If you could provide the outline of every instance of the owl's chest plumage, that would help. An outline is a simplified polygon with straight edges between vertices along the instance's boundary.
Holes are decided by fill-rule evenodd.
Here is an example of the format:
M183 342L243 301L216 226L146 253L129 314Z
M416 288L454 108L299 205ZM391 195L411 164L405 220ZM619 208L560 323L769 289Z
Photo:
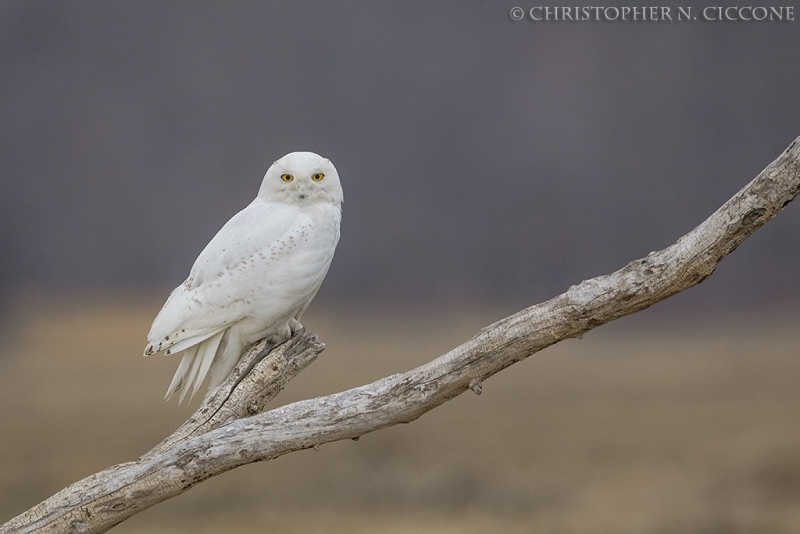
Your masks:
M246 278L251 285L252 297L263 306L272 301L283 303L283 306L289 313L294 306L302 305L315 294L326 274L332 259L339 236L340 211L328 205L320 205L297 211L293 224L276 239L268 243L262 243L244 264L239 266L242 278Z
M302 206L287 204L271 204L257 201L235 216L217 235L199 257L190 275L194 285L193 290L200 298L216 305L222 303L239 308L243 316L258 317L269 320L280 311L285 315L314 295L328 270L339 236L340 211L337 206L322 204Z
M154 323L150 339L160 339L179 331L206 331L220 325L244 322L253 335L268 333L273 327L282 328L289 319L302 313L319 288L328 270L338 241L341 212L338 205L320 203L302 207L288 204L272 204L258 199L229 220L199 255L186 281L173 292Z

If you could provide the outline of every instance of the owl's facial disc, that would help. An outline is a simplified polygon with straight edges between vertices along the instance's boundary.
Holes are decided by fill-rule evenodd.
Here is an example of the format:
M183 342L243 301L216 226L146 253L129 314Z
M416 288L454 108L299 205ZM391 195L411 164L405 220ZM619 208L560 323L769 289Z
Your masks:
M337 205L342 203L342 191L336 170L330 161L316 154L308 152L296 152L288 154L274 163L267 172L258 195L271 203L277 201L304 205L320 202L332 203Z

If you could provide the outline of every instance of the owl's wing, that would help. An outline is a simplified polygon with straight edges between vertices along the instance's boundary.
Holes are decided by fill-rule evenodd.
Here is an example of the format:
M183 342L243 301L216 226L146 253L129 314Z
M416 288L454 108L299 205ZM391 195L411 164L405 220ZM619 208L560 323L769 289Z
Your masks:
M307 224L307 219L289 206L268 203L258 199L232 217L214 237L197 258L186 281L172 292L150 328L145 356L164 350L173 353L184 350L218 334L253 311L249 309L257 282L263 279L265 260L279 248L283 237L296 231L297 227Z

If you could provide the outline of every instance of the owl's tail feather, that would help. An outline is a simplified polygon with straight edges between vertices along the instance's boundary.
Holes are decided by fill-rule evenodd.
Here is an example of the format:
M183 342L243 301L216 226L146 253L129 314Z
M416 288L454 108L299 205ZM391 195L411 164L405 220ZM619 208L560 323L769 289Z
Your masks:
M176 372L169 386L164 400L169 400L175 392L179 391L183 387L186 375L197 352L198 344L187 349L183 352L183 356Z
M180 391L179 404L183 401L190 388L192 389L191 399L200 387L216 355L225 331L224 330L207 339L184 350L184 354L165 396L166 401L170 399L176 392Z

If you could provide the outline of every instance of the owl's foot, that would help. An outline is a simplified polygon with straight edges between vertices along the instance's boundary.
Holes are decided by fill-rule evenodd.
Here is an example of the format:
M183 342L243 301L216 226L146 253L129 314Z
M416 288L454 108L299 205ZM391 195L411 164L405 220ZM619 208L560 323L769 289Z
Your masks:
M289 321L289 326L291 333L292 336L297 332L303 328L302 324L296 319L292 317Z
M290 339L294 334L296 330L302 327L296 319L291 319L282 329L267 338L267 342L271 344L274 347L279 345Z

